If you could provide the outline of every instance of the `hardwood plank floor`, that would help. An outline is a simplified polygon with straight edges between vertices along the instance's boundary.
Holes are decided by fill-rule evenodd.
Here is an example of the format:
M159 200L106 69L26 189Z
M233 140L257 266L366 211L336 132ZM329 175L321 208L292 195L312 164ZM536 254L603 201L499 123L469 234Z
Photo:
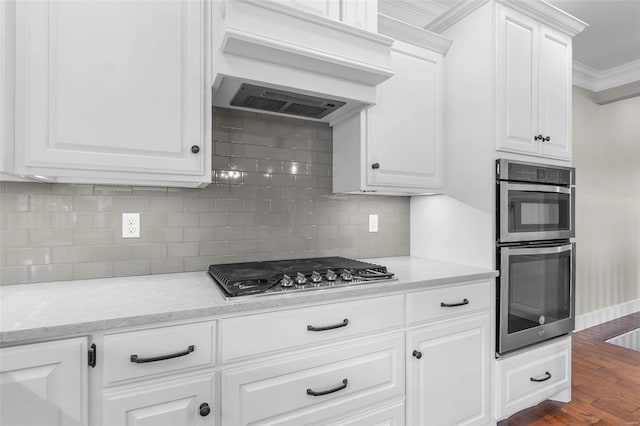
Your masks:
M536 406L522 411L498 423L499 426L583 425L587 424L604 425L640 425L640 352L635 351L604 342L606 340L640 327L640 312L577 332L572 337L572 401L568 403L552 401L544 401Z

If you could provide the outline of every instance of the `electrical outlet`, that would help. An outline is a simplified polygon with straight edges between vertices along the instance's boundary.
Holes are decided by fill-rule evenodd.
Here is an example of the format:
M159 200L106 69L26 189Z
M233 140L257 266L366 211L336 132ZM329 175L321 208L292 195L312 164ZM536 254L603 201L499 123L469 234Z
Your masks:
M376 214L370 214L369 217L369 232L372 233L377 233L378 231L378 215Z
M140 213L122 213L122 238L140 238Z

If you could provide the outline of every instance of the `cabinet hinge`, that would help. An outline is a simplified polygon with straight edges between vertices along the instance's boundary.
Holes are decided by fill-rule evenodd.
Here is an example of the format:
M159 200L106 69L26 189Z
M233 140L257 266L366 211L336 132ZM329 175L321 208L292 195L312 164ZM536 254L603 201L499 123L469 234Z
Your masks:
M88 364L93 368L95 368L96 364L97 354L97 348L95 343L90 345L90 349L88 352Z

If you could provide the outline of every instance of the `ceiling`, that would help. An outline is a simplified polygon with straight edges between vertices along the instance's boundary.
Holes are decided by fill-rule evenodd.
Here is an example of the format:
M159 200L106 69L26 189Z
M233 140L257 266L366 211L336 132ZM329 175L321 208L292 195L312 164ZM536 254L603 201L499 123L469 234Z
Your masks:
M574 84L597 92L603 90L640 81L640 0L548 0L546 1L590 25L573 39ZM464 3L482 2L487 0L378 0L379 11L423 28L428 27L431 22L456 5Z
M640 0L548 0L549 3L559 8L589 24L585 30L574 38L573 45L573 59L589 67L601 72L640 60Z

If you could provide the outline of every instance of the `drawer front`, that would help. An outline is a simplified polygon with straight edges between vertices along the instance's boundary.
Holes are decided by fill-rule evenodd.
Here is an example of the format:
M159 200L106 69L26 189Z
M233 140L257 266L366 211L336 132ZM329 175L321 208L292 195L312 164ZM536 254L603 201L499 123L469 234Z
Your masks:
M228 362L256 355L305 345L321 343L336 339L403 326L403 295L378 298L349 302L335 303L326 305L232 318L222 320L221 326L222 340L222 362Z
M332 420L312 425L315 426L401 426L405 426L405 407L404 402L400 401L392 404L383 406L377 405L369 408L363 411L347 417Z
M485 281L423 291L411 293L407 294L407 321L408 325L479 311L490 309L490 304L491 290L489 281Z
M202 322L190 324L149 329L115 334L105 335L103 352L104 366L104 386L115 382L196 367L215 365L215 352L213 348L215 341L215 322Z
M404 377L403 334L399 332L390 335L322 348L315 351L278 358L274 360L226 370L222 372L222 424L235 425L261 424L268 419L269 425L300 425L315 422L383 400L402 396L404 392Z
M554 343L498 361L498 371L500 383L500 405L499 409L500 417L504 418L522 409L536 404L571 386L571 337L565 337L561 341Z

